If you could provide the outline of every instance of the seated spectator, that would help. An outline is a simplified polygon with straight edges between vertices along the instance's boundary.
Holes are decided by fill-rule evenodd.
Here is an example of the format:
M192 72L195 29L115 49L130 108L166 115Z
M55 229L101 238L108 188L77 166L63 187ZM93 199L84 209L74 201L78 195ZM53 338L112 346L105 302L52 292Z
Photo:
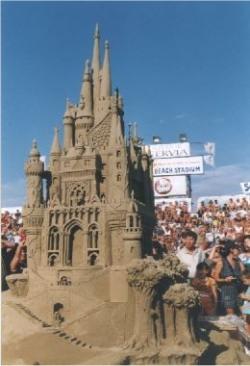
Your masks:
M201 301L202 311L201 315L211 316L215 315L216 311L217 299L217 289L216 282L211 276L211 271L209 267L205 262L200 262L197 266L196 274L194 279L192 279L191 284L197 291L199 291Z

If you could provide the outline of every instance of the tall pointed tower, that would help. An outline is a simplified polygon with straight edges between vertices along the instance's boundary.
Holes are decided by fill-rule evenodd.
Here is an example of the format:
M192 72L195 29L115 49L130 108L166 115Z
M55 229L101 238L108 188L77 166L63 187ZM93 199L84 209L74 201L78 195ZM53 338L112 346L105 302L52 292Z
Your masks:
M95 30L92 63L87 60L84 69L78 104L67 102L63 120L63 143L60 147L58 128L54 132L54 136L50 153L48 170L44 171L35 141L26 166L27 184L27 206L25 210L26 217L24 221L28 237L28 243L32 242L33 253L29 259L29 298L34 299L33 308L43 314L48 314L47 321L53 319L54 304L58 303L63 304L66 312L65 321L71 321L90 309L103 303L126 303L127 284L126 279L126 266L133 259L150 253L150 240L153 223L153 205L150 172L150 161L138 138L132 137L125 142L123 100L118 90L112 91L110 52L109 42L105 41L103 63L100 62L100 33L98 25ZM42 199L42 180L47 181L47 192ZM46 305L43 300L45 295L47 300Z

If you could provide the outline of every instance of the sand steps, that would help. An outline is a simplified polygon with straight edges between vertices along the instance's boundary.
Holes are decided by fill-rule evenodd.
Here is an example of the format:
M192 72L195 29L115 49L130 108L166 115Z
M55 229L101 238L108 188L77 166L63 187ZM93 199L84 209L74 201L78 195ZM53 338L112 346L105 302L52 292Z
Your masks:
M83 341L75 336L70 335L66 333L63 329L60 329L44 321L37 316L29 309L24 305L20 303L13 304L13 303L10 305L14 306L17 310L21 310L23 312L32 320L37 322L41 324L43 329L58 337L67 341L74 345L79 347L83 347L91 349L93 346L84 341Z

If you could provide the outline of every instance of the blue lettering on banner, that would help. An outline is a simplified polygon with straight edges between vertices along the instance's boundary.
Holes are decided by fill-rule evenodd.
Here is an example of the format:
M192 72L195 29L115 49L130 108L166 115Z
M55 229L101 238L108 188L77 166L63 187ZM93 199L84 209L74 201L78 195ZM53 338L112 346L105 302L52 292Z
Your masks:
M154 170L153 171L155 176L168 175L184 175L201 174L203 173L203 169L202 165L198 164L197 165L190 163L190 165L180 164L180 166L168 166L168 162L166 160L166 165L164 166L155 166Z
M250 194L250 184L248 183L244 183L244 189L247 194L249 192Z

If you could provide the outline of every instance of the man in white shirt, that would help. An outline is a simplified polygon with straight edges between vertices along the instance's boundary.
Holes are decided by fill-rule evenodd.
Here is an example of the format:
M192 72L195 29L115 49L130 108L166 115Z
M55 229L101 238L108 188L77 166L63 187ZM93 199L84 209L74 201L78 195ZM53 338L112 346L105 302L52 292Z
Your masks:
M187 266L189 272L188 277L190 279L194 278L196 273L196 269L197 265L205 260L205 256L204 252L195 246L197 238L197 234L194 232L190 230L186 230L182 235L182 242L184 245L176 254L177 256L183 264Z

